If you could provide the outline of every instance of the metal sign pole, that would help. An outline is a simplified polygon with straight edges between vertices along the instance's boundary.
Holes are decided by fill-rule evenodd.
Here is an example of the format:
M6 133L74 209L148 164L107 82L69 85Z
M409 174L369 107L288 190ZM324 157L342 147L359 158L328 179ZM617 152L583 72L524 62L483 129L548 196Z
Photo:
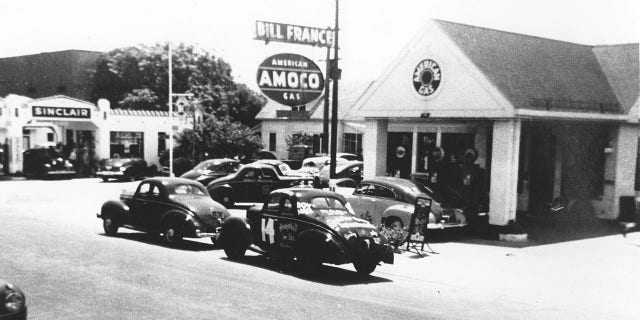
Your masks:
M169 102L169 176L174 178L173 169L173 104L172 81L172 55L171 42L168 45L168 52L169 58L168 62L169 90L169 94L168 98Z
M336 174L336 164L337 142L338 112L338 80L339 76L338 59L339 61L338 53L339 41L338 43L339 25L339 0L336 0L335 21L335 29L334 58L332 66L331 78L333 82L332 97L331 140L330 172L330 178L335 178Z

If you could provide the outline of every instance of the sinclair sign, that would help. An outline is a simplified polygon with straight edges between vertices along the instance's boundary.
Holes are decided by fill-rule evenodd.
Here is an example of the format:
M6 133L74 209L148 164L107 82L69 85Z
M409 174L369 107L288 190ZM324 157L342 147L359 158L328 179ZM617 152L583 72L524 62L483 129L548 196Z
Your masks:
M324 86L324 81L322 73L318 66L311 60L303 56L297 54L281 53L272 56L264 60L258 68L257 77L257 82L259 87L264 94L271 99L279 103L290 106L298 106L306 104L316 99L322 94Z

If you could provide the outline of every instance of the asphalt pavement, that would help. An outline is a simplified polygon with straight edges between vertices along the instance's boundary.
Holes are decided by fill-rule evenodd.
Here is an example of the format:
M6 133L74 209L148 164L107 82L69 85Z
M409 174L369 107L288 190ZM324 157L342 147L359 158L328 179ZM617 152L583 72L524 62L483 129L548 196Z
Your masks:
M640 234L614 235L540 245L513 247L490 241L443 241L430 243L431 253L400 252L393 265L381 265L368 277L358 276L351 265L325 265L318 275L303 274L295 264L269 259L254 253L238 263L227 260L223 251L213 247L208 239L188 240L176 248L165 247L158 236L124 230L116 237L105 236L96 214L104 201L117 198L122 189L133 189L138 183L102 182L97 179L75 179L63 181L18 180L0 182L0 278L12 281L26 291L30 319L289 319L294 318L329 319L344 318L369 319L638 319L635 303L640 294ZM242 216L245 210L233 210L232 214Z

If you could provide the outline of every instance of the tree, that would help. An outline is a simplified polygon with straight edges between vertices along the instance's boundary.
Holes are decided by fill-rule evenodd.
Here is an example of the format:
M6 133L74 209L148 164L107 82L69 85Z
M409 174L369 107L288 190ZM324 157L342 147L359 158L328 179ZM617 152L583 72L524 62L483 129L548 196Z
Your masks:
M184 155L188 157L192 154L195 140L195 147L196 159L202 160L208 158L242 157L252 155L263 147L260 138L254 133L247 126L237 122L233 122L228 118L219 119L214 116L208 115L200 126L195 131L192 129L187 129L178 134L176 138L177 144L174 153L180 155Z
M94 73L94 100L106 98L114 103L114 108L153 110L168 110L168 44L156 44L151 46L141 45L116 49L109 52L97 63ZM213 115L220 119L227 117L234 121L239 121L248 126L256 125L255 116L266 102L265 98L251 90L246 85L235 83L231 74L231 67L227 62L193 46L180 43L172 51L173 91L177 93L192 93L200 102L205 112Z

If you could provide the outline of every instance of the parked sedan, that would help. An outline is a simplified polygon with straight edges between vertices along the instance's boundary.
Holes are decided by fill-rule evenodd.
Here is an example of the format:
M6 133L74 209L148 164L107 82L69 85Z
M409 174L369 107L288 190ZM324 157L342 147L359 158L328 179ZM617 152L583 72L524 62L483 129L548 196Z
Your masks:
M0 304L0 319L5 320L23 320L27 318L27 310L25 293L16 286L0 279L0 300L3 304Z
M106 182L110 179L134 181L150 174L150 170L146 161L140 158L113 158L102 160L96 175L104 181Z
M238 171L241 162L235 159L223 158L221 159L210 159L201 162L192 169L184 173L179 177L195 180L206 186L212 181L216 179Z
M53 148L36 148L25 150L23 154L23 172L26 177L50 178L52 177L69 178L73 177L76 173L73 166L69 160L65 158Z
M305 183L310 185L313 180L313 177L279 175L273 166L259 163L251 163L240 168L238 172L229 175L215 180L210 183L207 188L213 199L221 203L227 207L233 206L236 202L262 202L265 198L272 190L289 187Z
M209 237L215 244L222 221L231 215L226 208L211 199L209 194L202 184L188 179L180 178L157 177L143 180L138 186L135 193L123 192L118 200L111 200L104 203L98 216L103 222L104 231L108 235L116 235L120 227L152 233L161 233L168 244L174 244L183 238L198 238Z
M377 177L363 180L347 199L352 205L357 216L367 219L375 225L384 225L388 227L408 227L417 197L431 198L431 209L427 226L430 229L440 229L466 226L467 221L462 209L443 207L434 191L425 186L406 179L390 177Z
M346 178L353 179L357 183L363 180L363 172L362 174L363 167L363 161L349 161L347 162L339 162L336 167L336 179L341 179ZM329 173L330 166L325 166L321 171L320 169L319 175L323 183L328 184L330 177L330 171Z
M385 237L380 235L375 227L368 222L353 215L351 208L343 197L333 192L307 188L289 188L272 191L262 206L254 206L247 211L247 220L237 217L232 217L225 222L222 228L220 242L230 260L243 257L250 244L254 244L269 255L288 258L297 258L307 270L314 269L323 263L341 264L352 263L359 273L370 274L380 262L393 263L394 257L392 248L388 245Z

